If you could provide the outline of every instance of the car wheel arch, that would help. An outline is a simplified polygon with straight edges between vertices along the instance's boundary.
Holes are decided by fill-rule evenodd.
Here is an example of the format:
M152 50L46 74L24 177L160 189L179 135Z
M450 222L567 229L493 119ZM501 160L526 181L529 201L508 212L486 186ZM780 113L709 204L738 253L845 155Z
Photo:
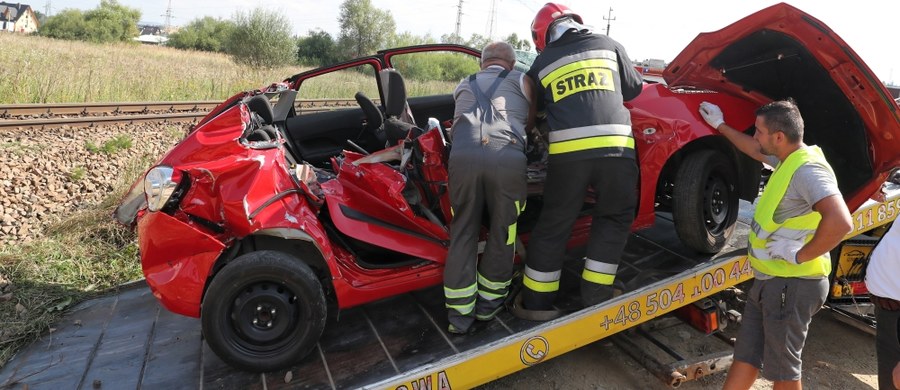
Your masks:
M751 202L757 197L759 188L761 164L745 155L738 150L724 137L708 136L699 138L686 144L673 153L666 161L657 180L656 188L658 197L668 183L674 183L675 176L684 160L694 154L707 150L715 150L726 156L738 174L739 182L738 197Z
M332 276L339 274L335 265L326 261L316 241L306 233L297 229L280 228L260 230L239 240L234 241L230 247L222 253L213 266L204 286L204 298L211 282L222 268L226 266L229 262L242 255L257 251L268 250L282 252L296 258L305 263L313 270L322 285L326 296L330 299L334 298L333 286L331 282Z

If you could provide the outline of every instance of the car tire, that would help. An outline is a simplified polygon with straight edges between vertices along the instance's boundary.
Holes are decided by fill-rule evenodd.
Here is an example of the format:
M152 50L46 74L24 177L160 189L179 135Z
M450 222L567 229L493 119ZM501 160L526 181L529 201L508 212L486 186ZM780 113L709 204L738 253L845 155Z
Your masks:
M322 286L310 267L298 259L282 252L274 251L257 251L240 256L230 262L219 271L211 282L201 305L201 320L204 339L220 359L235 367L252 372L271 371L287 367L305 357L316 345L325 326L327 310Z
M687 156L677 170L673 194L673 216L676 231L681 241L690 248L702 253L716 253L723 248L733 233L739 210L739 202L736 173L732 163L720 152L713 150L703 150Z

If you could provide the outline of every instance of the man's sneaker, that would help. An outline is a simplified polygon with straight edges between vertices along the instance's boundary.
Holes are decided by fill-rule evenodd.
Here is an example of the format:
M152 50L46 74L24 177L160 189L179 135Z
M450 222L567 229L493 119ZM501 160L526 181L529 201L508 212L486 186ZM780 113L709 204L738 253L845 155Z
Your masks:
M451 334L461 335L467 333L467 330L465 330L458 328L452 324L448 324L448 332Z

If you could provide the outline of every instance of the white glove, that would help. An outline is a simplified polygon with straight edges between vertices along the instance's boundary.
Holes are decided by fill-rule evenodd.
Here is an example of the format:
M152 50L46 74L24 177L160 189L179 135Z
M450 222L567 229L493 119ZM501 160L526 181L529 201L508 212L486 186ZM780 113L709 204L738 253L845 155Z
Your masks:
M767 242L766 246L771 256L777 259L782 259L790 263L799 264L797 260L797 253L804 245L804 243L799 241L786 239L777 239L777 238Z
M716 105L705 101L700 104L699 111L702 117L709 125L715 129L718 129L718 126L724 123L723 114L722 110Z

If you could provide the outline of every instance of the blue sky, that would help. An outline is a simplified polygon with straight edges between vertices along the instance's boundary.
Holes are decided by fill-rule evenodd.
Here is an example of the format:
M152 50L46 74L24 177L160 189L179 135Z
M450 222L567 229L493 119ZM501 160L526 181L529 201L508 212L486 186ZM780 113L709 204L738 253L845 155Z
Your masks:
M643 1L623 0L602 1L592 0L571 0L562 2L584 17L585 23L605 32L610 8L614 19L610 24L610 35L624 45L633 59L640 60L654 58L669 61L700 32L717 30L753 12L779 2L763 0L701 0L673 1L647 0ZM900 0L876 0L855 2L812 0L796 0L789 3L824 22L846 41L882 80L900 85ZM295 33L301 35L312 29L321 29L334 35L339 31L338 21L340 1L304 0L268 0L264 2L229 0L118 0L121 4L140 9L146 22L163 23L165 11L170 1L174 17L172 24L181 25L203 16L210 16L229 19L237 12L246 12L257 6L286 14L293 23ZM390 11L396 22L398 32L408 31L417 35L429 34L437 38L455 30L458 0L371 0L376 7ZM530 37L529 25L535 13L546 2L538 0L495 0L497 15L493 30L495 38L504 37L514 32L521 37ZM464 0L461 32L465 38L476 32L487 36L492 0ZM98 6L101 0L70 0L51 2L51 14L66 8L92 9ZM43 13L48 0L30 4Z

